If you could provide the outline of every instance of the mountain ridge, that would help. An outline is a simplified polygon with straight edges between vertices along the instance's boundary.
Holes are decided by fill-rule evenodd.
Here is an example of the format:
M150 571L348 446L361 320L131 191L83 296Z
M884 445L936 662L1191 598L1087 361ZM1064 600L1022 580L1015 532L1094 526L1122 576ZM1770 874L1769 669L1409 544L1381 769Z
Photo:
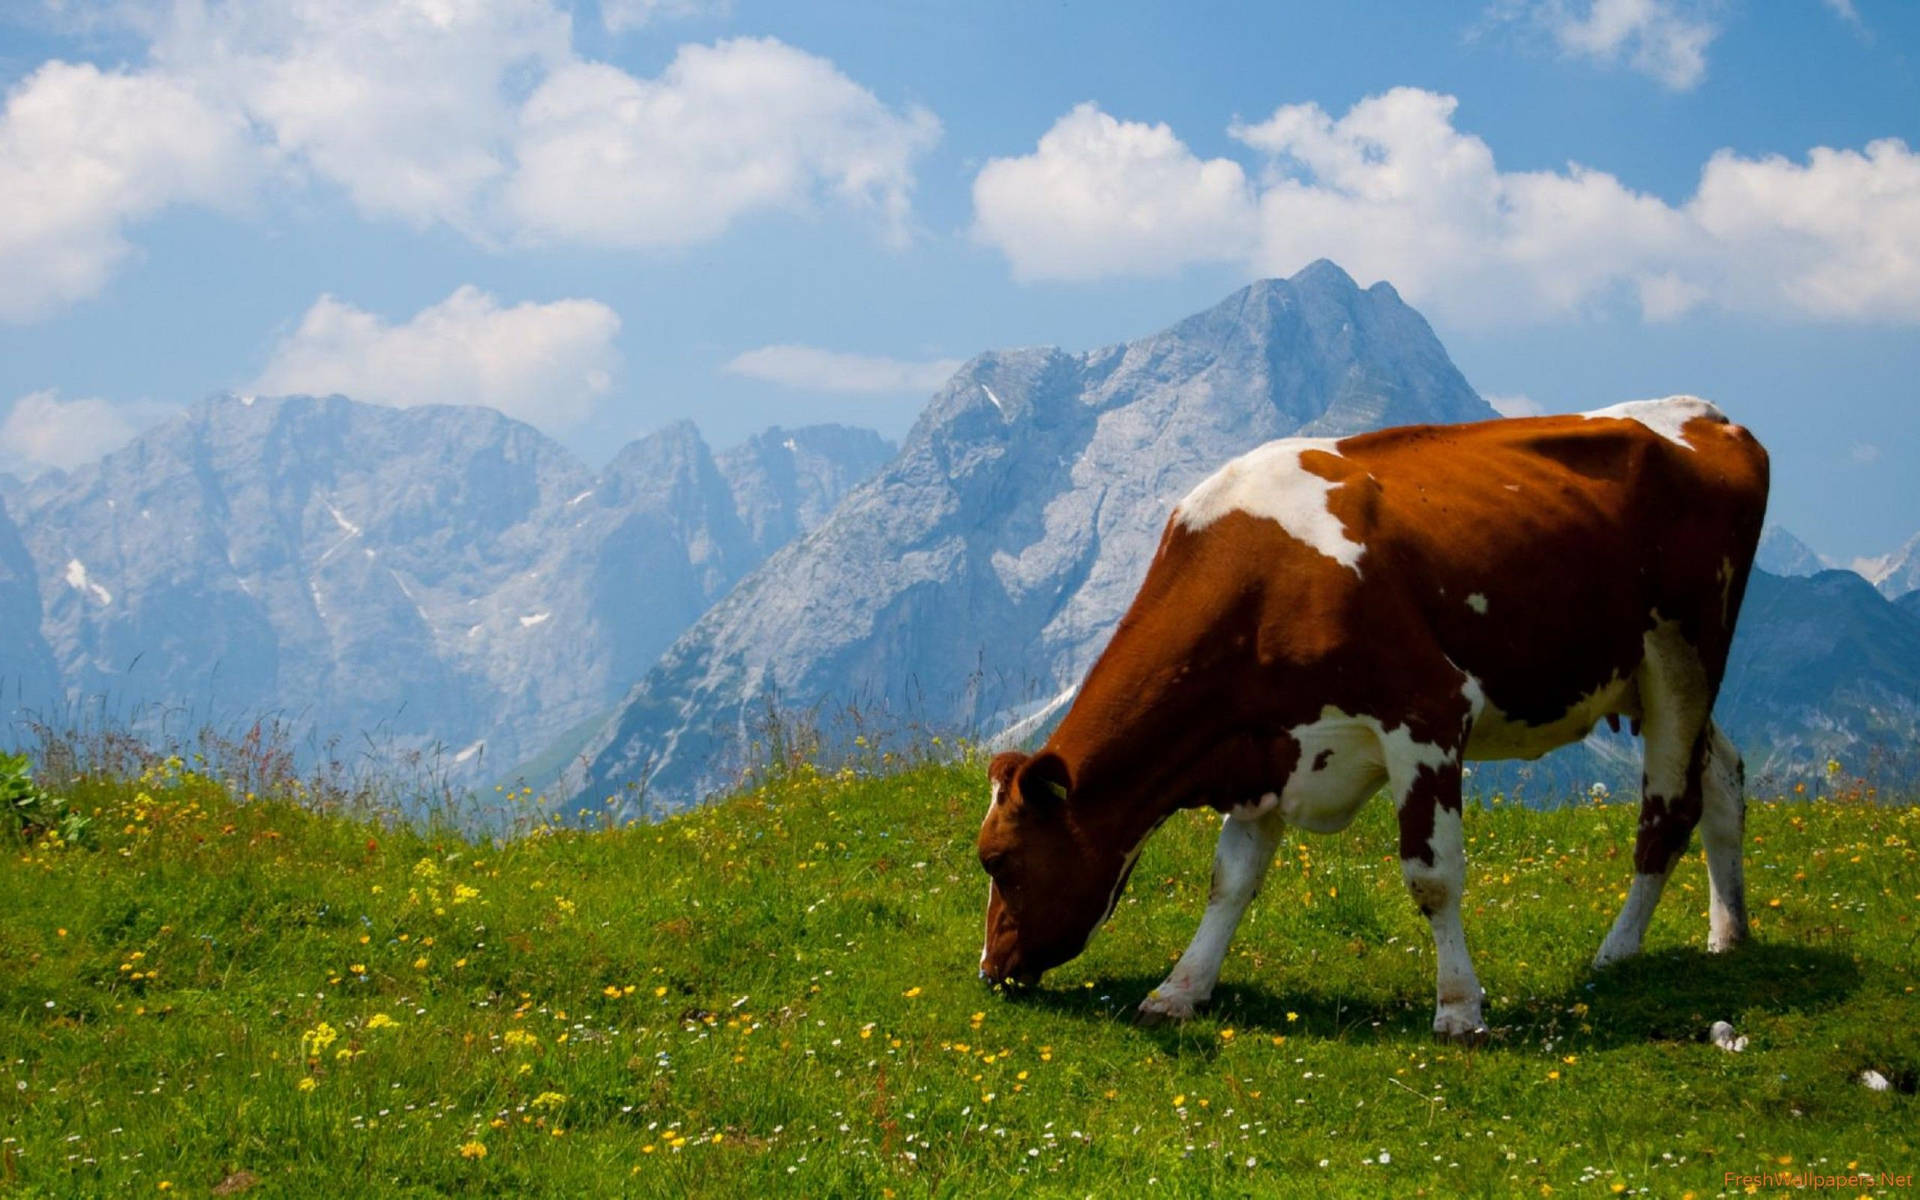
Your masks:
M1498 415L1466 384L1425 321L1384 284L1363 291L1336 265L1319 261L1289 280L1262 280L1152 336L1077 354L1049 347L986 352L966 362L932 399L891 463L847 496L822 526L772 556L676 641L568 772L567 790L587 803L644 789L651 804L682 804L726 783L769 707L865 702L930 730L979 729L1016 722L1078 682L1132 595L1171 503L1227 457L1281 435L1353 433L1383 421L1493 419Z

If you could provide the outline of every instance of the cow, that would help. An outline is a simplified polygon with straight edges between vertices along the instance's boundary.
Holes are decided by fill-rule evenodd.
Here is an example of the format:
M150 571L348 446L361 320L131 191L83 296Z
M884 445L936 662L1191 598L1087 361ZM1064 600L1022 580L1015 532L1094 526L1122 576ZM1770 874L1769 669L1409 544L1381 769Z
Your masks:
M1636 953L1667 878L1700 826L1710 883L1709 950L1724 951L1745 938L1743 762L1711 716L1765 512L1769 459L1755 437L1705 400L1678 395L1573 415L1387 429L1338 439L1294 438L1271 442L1227 463L1174 507L1140 590L1060 722L1036 753L1002 752L989 762L990 802L977 844L990 884L980 975L994 984L1022 988L1080 953L1113 912L1146 840L1174 811L1208 805L1224 814L1208 904L1193 940L1163 983L1138 1006L1143 1023L1187 1019L1212 993L1230 940L1288 825L1318 834L1341 831L1384 783L1396 806L1404 886L1430 925L1438 960L1434 1033L1466 1042L1484 1037L1483 998L1463 929L1463 762L1537 757L1624 716L1643 737L1642 799L1628 897L1594 959L1597 967Z

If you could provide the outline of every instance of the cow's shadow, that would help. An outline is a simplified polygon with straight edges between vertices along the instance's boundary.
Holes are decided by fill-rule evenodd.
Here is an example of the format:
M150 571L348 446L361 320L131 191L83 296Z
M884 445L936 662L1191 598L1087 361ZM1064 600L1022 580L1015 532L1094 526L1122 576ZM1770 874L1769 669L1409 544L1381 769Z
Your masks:
M1727 954L1708 954L1701 948L1675 947L1646 953L1603 970L1571 971L1560 989L1488 1003L1489 1045L1552 1055L1542 1041L1572 1039L1594 1050L1645 1042L1702 1041L1714 1020L1739 1021L1742 1014L1819 1010L1841 1004L1862 985L1861 967L1849 956L1823 948L1783 943L1751 943ZM1360 996L1316 985L1305 971L1292 978L1283 967L1272 981L1222 982L1205 1010L1204 1034L1181 1024L1140 1029L1140 1035L1175 1053L1219 1046L1215 1025L1228 1025L1244 1036L1286 1036L1353 1043L1431 1041L1431 993ZM1039 989L1020 1001L1089 1021L1132 1021L1136 1005L1161 979L1127 973L1099 978L1093 988Z

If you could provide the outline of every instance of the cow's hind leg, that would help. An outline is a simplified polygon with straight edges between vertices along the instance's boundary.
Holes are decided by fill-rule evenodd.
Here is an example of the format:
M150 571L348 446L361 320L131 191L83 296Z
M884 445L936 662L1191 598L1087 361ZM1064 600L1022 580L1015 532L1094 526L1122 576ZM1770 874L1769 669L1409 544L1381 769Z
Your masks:
M1598 968L1639 952L1648 925L1673 867L1685 852L1703 813L1706 767L1712 741L1709 714L1712 699L1699 658L1671 623L1664 623L1646 637L1647 654L1641 668L1639 689L1644 708L1644 765L1641 808L1634 851L1634 876L1625 902L1593 963Z
M1139 1005L1137 1021L1148 1025L1191 1018L1196 1005L1209 999L1237 925L1268 871L1284 827L1279 813L1268 808L1252 820L1230 815L1225 820L1217 847L1208 906L1193 940L1165 981Z
M1402 874L1415 905L1430 923L1437 959L1435 1033L1452 1040L1477 1041L1487 1033L1482 1016L1483 992L1473 967L1464 932L1461 913L1465 866L1462 814L1461 765L1458 757L1450 754L1441 761L1388 762L1398 809Z
M1744 881L1743 854L1745 808L1744 769L1738 751L1716 724L1709 724L1703 781L1703 815L1701 830L1711 889L1709 951L1725 951L1745 940L1748 933Z

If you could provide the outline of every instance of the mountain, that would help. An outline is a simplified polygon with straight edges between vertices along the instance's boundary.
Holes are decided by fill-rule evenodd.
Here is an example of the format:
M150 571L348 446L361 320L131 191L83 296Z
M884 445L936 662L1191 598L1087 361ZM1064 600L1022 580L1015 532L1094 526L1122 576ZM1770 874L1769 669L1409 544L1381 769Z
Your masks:
M830 424L794 430L774 427L717 456L716 467L727 482L746 534L762 559L801 534L820 525L854 485L876 474L892 456L895 449L875 432Z
M1717 712L1730 735L1748 752L1748 776L1765 790L1765 778L1791 779L1836 758L1848 772L1884 781L1920 781L1920 605L1891 603L1852 571L1831 570L1806 579L1784 579L1756 572L1750 582Z
M1920 589L1920 533L1917 533L1898 549L1886 555L1856 560L1853 569L1889 598L1896 598Z
M1275 437L1297 434L1341 435L1385 425L1495 418L1457 371L1424 319L1383 282L1363 291L1339 268L1322 260L1290 279L1258 282L1160 334L1083 354L1047 348L986 353L965 364L934 398L891 463L851 493L819 528L773 555L673 644L588 745L566 783L586 803L644 784L652 807L690 803L727 782L775 709L830 720L851 703L868 719L950 731L996 730L1062 703L1099 651L1140 581L1172 503L1225 459Z
M98 463L26 485L26 541L38 577L43 629L69 698L102 697L124 720L227 724L278 712L302 735L406 752L441 747L454 780L478 784L604 712L687 625L766 555L727 479L691 424L672 426L627 446L598 474L535 429L483 408L434 406L398 409L330 397L221 397L205 402ZM768 511L815 512L824 487L846 475L816 470L805 485L762 487L745 498L751 521ZM835 433L806 432L831 448Z
M0 631L6 631L0 639L0 729L19 713L46 712L58 694L58 674L53 655L40 631L42 613L34 566L4 501L0 499Z
M1828 569L1830 564L1793 534L1780 525L1770 524L1764 530L1756 553L1755 566L1777 576L1809 576Z

